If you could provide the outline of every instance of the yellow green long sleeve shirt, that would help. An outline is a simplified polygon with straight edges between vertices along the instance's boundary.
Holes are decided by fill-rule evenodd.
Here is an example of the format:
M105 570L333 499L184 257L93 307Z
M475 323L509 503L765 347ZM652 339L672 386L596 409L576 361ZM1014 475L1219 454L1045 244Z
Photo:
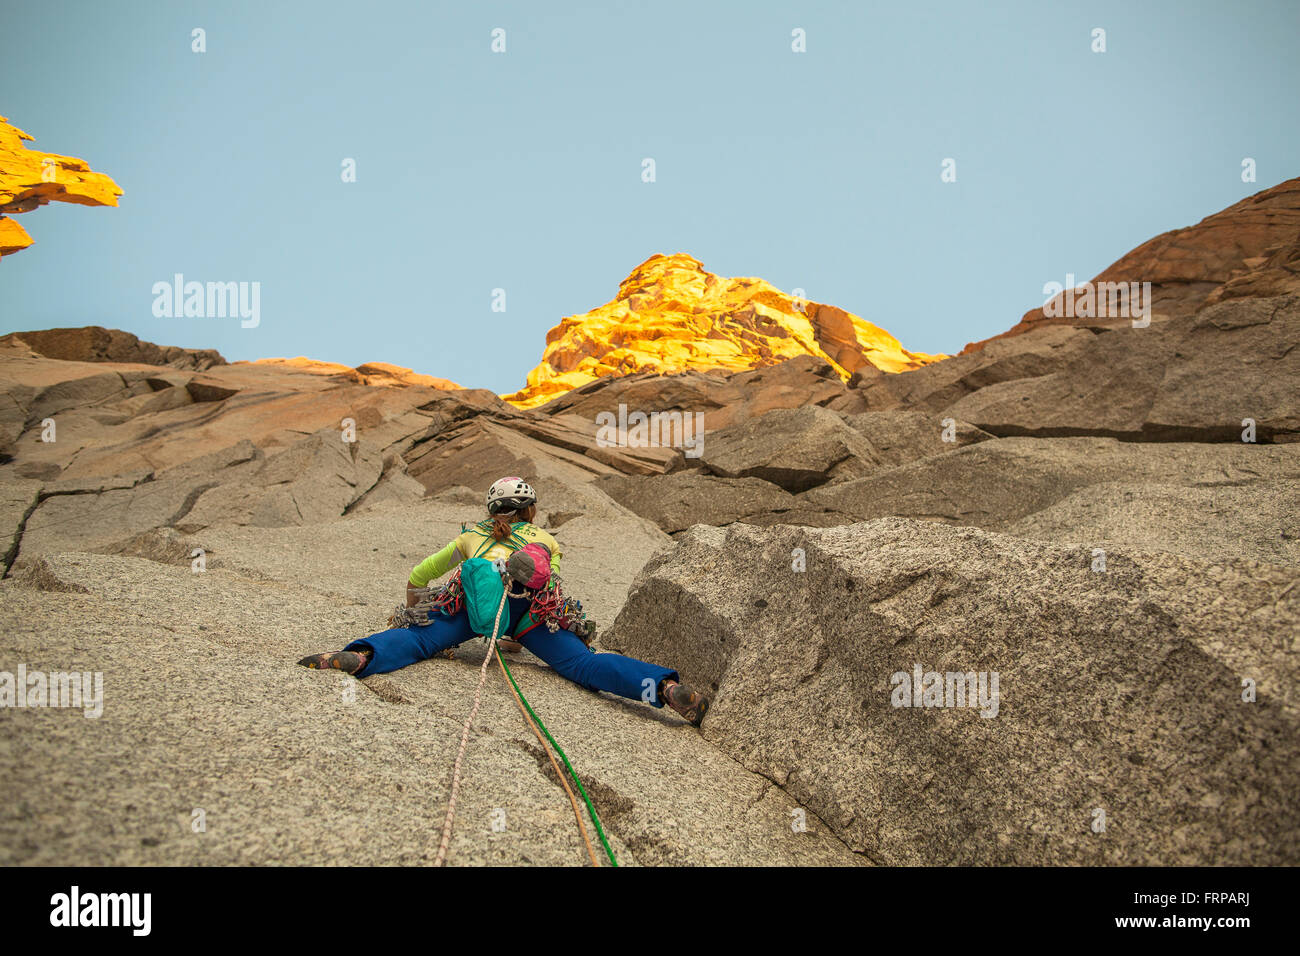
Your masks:
M466 559L477 556L491 560L508 557L513 550L511 545L501 541L494 541L491 545L490 522L485 522L464 531L438 552L426 558L412 570L409 579L410 584L417 587L425 587L430 581L443 575ZM550 553L551 568L554 573L559 571L562 553L555 539L547 532L530 523L515 524L514 531L528 543L538 543L547 548Z

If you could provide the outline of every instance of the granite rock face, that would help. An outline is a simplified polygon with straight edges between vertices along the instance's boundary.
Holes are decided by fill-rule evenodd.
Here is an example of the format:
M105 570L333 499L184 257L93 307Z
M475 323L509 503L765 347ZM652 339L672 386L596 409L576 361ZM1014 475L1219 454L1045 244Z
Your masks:
M60 328L8 334L0 337L0 348L21 349L25 346L33 355L58 360L89 363L110 362L166 366L178 369L200 371L228 363L217 351L209 349L198 350L159 345L141 340L137 336L118 330L90 326L75 328Z
M158 346L98 327L13 333L0 339L0 627L9 656L49 668L84 665L111 678L113 715L86 732L26 711L0 743L0 858L21 863L427 862L427 829L476 679L475 646L389 675L358 682L296 668L294 659L380 629L414 565L482 514L485 485L504 474L522 475L540 492L538 521L561 541L565 584L599 620L598 645L670 666L717 697L701 731L643 703L584 692L523 656L524 686L580 768L622 859L635 863L1297 864L1297 625L1300 614L1300 311L1292 182L1140 248L1103 275L1154 284L1153 321L1034 321L944 361L908 352L883 331L833 307L794 299L758 280L716 278L687 256L655 257L636 270L609 305L561 323L523 391L506 397L379 361L352 368L303 358L227 363L214 351ZM562 796L507 697L485 702L452 861L507 864L581 862ZM152 796L162 791L235 822L202 844ZM692 424L694 445L643 440L638 413ZM408 827L356 827L376 805ZM92 808L72 796L85 779L104 781ZM483 824L504 803L511 823L501 834Z
M1300 567L1300 445L1121 442L1110 438L1019 438L987 441L857 479L816 488L798 496L804 508L821 508L861 520L901 516L1102 546L1108 540L1143 548L1166 548L1193 556L1240 556Z
M276 528L226 524L189 535L169 531L140 535L97 553L68 551L44 555L0 584L0 671L23 660L30 671L81 670L103 674L102 715L86 720L79 712L5 708L0 749L0 862L6 865L430 865L436 853L460 729L476 690L484 643L472 640L456 653L362 680L298 667L296 659L380 630L412 565L458 532L478 494L468 503L429 500L322 523ZM792 798L715 748L672 712L579 689L525 653L509 662L516 679L581 775L621 866L758 865L855 866L865 862L813 819L807 833L791 832ZM448 863L454 866L589 866L564 792L497 672L488 681L465 760ZM638 568L666 538L590 489L546 489L546 502L584 512L556 529L566 551L566 581L604 622L612 618ZM206 831L192 831L194 807L206 811ZM206 554L206 570L194 571L194 550ZM369 823L382 807L385 825Z
M633 656L675 660L684 678L717 692L703 734L716 746L795 797L857 853L887 864L1294 864L1300 860L1300 822L1293 813L1300 753L1295 630L1300 621L1300 571L1240 560L1209 562L1158 552L1119 549L1099 572L1090 550L891 517L839 528L695 527L647 563L605 642Z
M1128 252L1092 280L1093 291L1105 291L1107 307L1111 304L1105 283L1151 283L1150 311L1155 325L1172 318L1190 316L1210 305L1242 298L1268 298L1300 294L1300 179L1291 179L1240 201L1194 225L1165 232ZM1047 316L1042 307L1027 311L1019 323L997 337L968 345L963 354L985 347L990 343L1052 325L1068 325L1097 328L1128 326L1130 319L1116 315ZM1060 306L1067 293L1065 289L1053 304Z
M486 390L467 389L379 363L354 368L288 361L227 364L214 352L159 347L123 333L92 328L13 334L0 341L0 477L6 490L1 514L5 573L16 563L60 550L98 548L154 529L173 528L190 533L219 522L278 528L334 520L358 510L401 507L458 484L478 489L501 474L516 473L536 482L583 483L599 476L661 474L681 465L681 451L600 446L594 422L570 415L544 415L511 407Z
M1053 325L1005 339L992 340L982 348L920 370L874 379L860 391L869 409L924 409L970 422L995 435L1069 436L1084 435L1112 436L1134 441L1239 441L1250 420L1257 441L1295 441L1300 439L1300 349L1300 294L1266 298L1238 298L1206 306L1202 311L1143 328L1121 327L1100 331Z

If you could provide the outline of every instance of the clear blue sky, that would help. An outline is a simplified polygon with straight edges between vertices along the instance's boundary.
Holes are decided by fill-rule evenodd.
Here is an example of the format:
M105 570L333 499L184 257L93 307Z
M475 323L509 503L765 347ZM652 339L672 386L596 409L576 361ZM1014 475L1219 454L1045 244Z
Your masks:
M837 3L725 2L565 3L3 2L0 113L36 137L33 147L83 157L125 189L117 210L52 204L20 217L36 244L0 264L0 331L93 324L125 329L156 343L218 348L230 360L300 354L353 365L380 359L500 392L520 386L557 320L607 302L631 268L654 253L689 252L719 275L753 275L865 316L919 351L951 351L1010 327L1068 272L1087 279L1140 242L1300 174L1299 2ZM154 318L152 286L180 271L188 280L261 282L261 326L244 330L237 319ZM1241 182L1242 157L1258 161L1258 183ZM490 52L492 28L506 29L507 53ZM657 160L657 183L641 183L642 158ZM943 158L957 160L957 183L939 181ZM207 53L191 53L192 28L206 29ZM1092 28L1107 30L1107 53L1091 52ZM356 158L358 182L340 181L343 158ZM807 31L807 53L791 53L792 29ZM506 289L507 313L491 312L491 290Z

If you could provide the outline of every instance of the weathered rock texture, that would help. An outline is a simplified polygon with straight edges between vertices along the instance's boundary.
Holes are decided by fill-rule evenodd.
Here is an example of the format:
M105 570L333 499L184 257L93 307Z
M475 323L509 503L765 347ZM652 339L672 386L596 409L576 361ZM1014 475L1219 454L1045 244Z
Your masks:
M818 487L798 496L805 508L819 507L864 520L894 515L997 530L1036 529L1031 536L1083 543L1119 540L1129 547L1157 548L1178 542L1172 550L1202 557L1239 555L1300 567L1300 445L1173 443L1141 444L1094 438L1049 439L1011 438L980 443L852 480ZM1067 512L1079 519L1078 525L1061 519Z
M616 414L620 404L630 409L703 414L705 427L710 432L756 418L774 410L816 405L849 413L864 411L868 405L858 390L848 387L829 363L812 355L793 358L775 365L738 373L693 371L671 374L640 373L623 376L607 376L563 394L536 409L545 415L574 415L593 421L602 413Z
M158 345L141 340L131 333L94 326L73 328L60 328L12 333L0 337L0 348L21 350L24 346L35 356L74 362L116 362L164 366L201 371L227 362L217 351L209 349L197 350Z
M426 862L464 709L476 684L478 647L367 681L355 704L353 679L301 670L292 661L379 628L413 565L483 513L483 487L501 474L522 474L541 494L538 522L560 538L565 580L601 624L599 644L674 667L718 696L701 735L669 713L576 689L524 656L521 683L580 768L622 860L638 863L1298 863L1296 630L1300 613L1300 296L1294 286L1292 183L1135 251L1117 276L1157 282L1157 311L1149 328L1107 322L1037 323L939 363L911 353L861 320L812 303L796 303L757 280L718 280L687 256L652 258L609 305L554 329L543 363L513 400L380 362L353 368L299 359L227 364L214 352L153 346L124 333L89 327L0 338L0 665L104 670L110 708L100 724L75 714L6 713L15 730L0 736L0 862L29 863ZM579 863L582 858L562 797L512 704L490 695L473 740L453 863ZM998 673L998 710L892 707L892 675ZM701 454L597 427L620 408L704 418ZM209 836L197 839L188 826L194 806L210 808ZM794 833L790 813L803 809L811 830ZM506 831L489 827L496 808L507 810Z
M6 117L0 116L0 257L19 251L32 243L31 236L9 216L29 211L52 200L90 206L115 205L122 191L108 176L91 171L87 163L80 159L28 149L22 141L33 139L30 135L8 123Z
M1162 233L1123 256L1091 281L1094 287L1104 283L1152 283L1152 322L1191 315L1210 305L1241 298L1266 298L1300 294L1300 179L1293 179L1256 194L1210 216L1195 225ZM1042 307L1028 311L1017 325L994 338L966 346L963 354L980 349L990 343L1051 325L1106 327L1129 325L1129 317L1047 317Z
M876 862L895 864L1292 864L1300 861L1300 822L1293 803L1300 783L1300 703L1295 635L1300 621L1300 571L1245 561L1208 562L1169 554L1120 550L1097 572L1090 550L1035 543L1009 536L894 518L838 528L694 528L647 564L605 642L635 656L674 660L685 678L717 690L705 738L803 804L853 849ZM917 667L949 677L998 674L996 706L895 706ZM1243 701L1243 681L1252 681L1259 698ZM791 556L802 554L806 570L795 571ZM1092 829L1104 811L1104 834Z
M876 471L945 452L992 437L966 423L950 419L950 430L942 419L920 413L866 413L846 417L826 408L814 407L774 411L760 418L712 434L700 461L710 473L724 477L758 477L774 483L793 493L865 476Z
M0 532L6 572L15 561L61 550L95 548L163 526L194 532L219 522L271 527L309 524L380 506L397 507L460 485L483 490L486 475L522 474L534 482L581 483L601 475L662 473L681 465L682 455L675 449L600 447L594 421L571 415L544 415L511 407L485 390L462 390L452 383L374 362L355 369L323 363L284 361L226 364L216 352L158 347L121 332L91 328L14 333L0 340L0 473L5 483Z
M324 524L288 528L210 527L196 537L145 534L99 553L48 554L0 585L0 670L80 670L103 673L104 714L87 720L80 710L6 709L0 715L0 862L6 865L215 865L318 864L429 865L436 853L461 727L475 693L484 646L478 640L462 646L454 660L441 658L364 680L300 668L296 659L380 629L410 568L480 509L429 501ZM621 865L857 865L863 861L813 818L808 834L791 831L792 799L712 746L673 713L579 689L525 654L510 663L517 681L579 771ZM497 672L490 674L464 762L449 860L450 865L582 865L587 861L566 796ZM566 578L605 621L621 603L631 578L664 537L593 492L552 490L547 500L590 509L558 530L566 552ZM191 553L201 547L207 570L193 572ZM204 810L204 831L193 830L195 807ZM608 553L610 531L618 535L618 555Z
M987 343L983 348L913 372L875 378L860 390L868 409L923 409L963 419L995 435L1101 435L1141 441L1240 441L1248 419L1254 422L1258 441L1296 441L1300 436L1300 348L1300 294L1267 298L1241 298L1206 306L1202 311L1143 328L1123 327L1097 330L1055 325Z
M292 359L274 358L260 359L252 364L289 368L334 377L341 377L358 384L401 387L411 385L419 385L446 390L460 390L461 386L449 380L413 372L411 369L382 362L370 362L354 368L339 364L319 361L300 356Z
M526 387L504 398L522 407L533 407L600 378L646 372L665 374L714 369L737 372L772 365L796 356L812 355L827 361L843 379L866 366L893 371L918 367L942 357L906 351L892 335L861 318L834 307L792 298L761 279L720 277L705 271L701 263L687 254L653 256L630 273L611 302L582 315L568 317L548 332L543 361L528 374Z

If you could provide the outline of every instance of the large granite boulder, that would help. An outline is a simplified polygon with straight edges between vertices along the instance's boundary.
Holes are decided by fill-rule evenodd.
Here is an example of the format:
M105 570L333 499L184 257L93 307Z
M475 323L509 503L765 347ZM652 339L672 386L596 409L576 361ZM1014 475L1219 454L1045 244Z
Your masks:
M879 411L845 415L845 422L866 438L869 444L868 460L875 471L895 467L990 439L992 435L964 420L925 412L896 410L885 412Z
M790 510L800 505L799 499L773 483L752 477L727 479L698 472L678 472L656 476L634 476L612 475L597 480L597 486L621 505L650 520L667 533L682 531L695 524L726 525L751 515Z
M832 480L858 477L870 471L871 446L861 433L847 424L841 414L816 406L773 411L761 417L706 436L701 462L710 473L727 478L755 477L773 483L791 492L800 492Z
M827 529L696 526L646 564L605 643L635 656L673 661L685 679L716 691L704 736L748 768L775 782L857 852L884 864L1290 864L1300 863L1300 822L1293 809L1300 771L1300 665L1293 639L1300 622L1300 570L1235 560L1212 562L1142 550L1112 552L1101 571L1091 551L902 518Z

